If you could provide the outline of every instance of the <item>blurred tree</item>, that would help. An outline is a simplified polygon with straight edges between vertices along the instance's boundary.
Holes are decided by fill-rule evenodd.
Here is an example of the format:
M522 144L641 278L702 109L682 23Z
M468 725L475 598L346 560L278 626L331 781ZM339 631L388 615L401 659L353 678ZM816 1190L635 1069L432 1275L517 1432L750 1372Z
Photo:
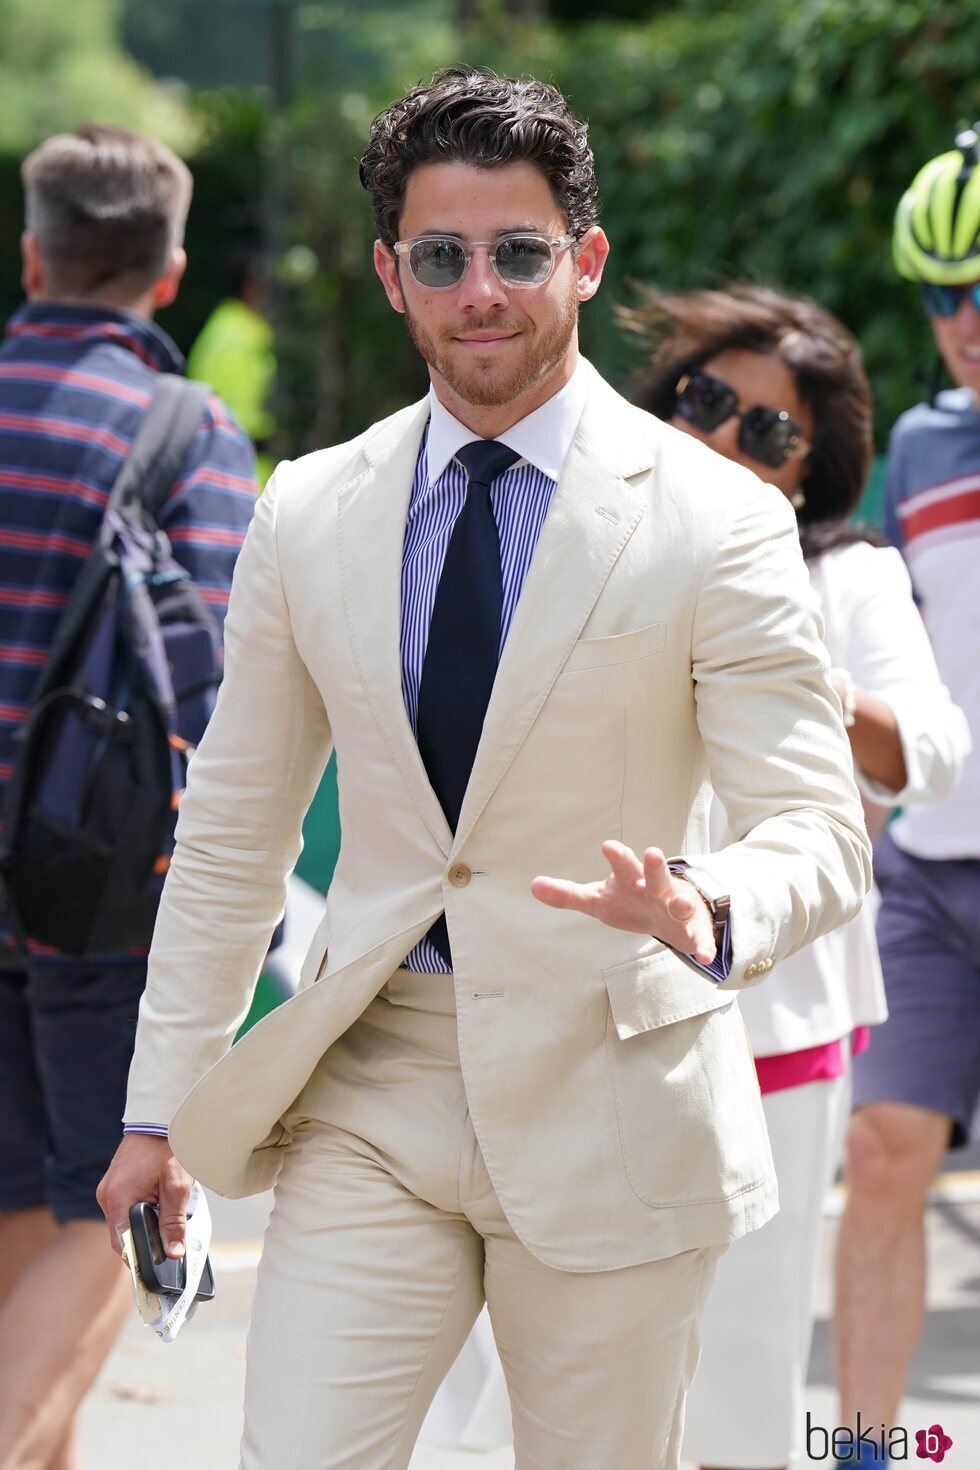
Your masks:
M0 150L25 150L45 136L91 119L140 128L184 150L193 145L194 129L180 88L161 86L121 48L118 38L121 0L0 0Z
M178 77L194 86L207 88L255 86L268 83L267 25L264 7L239 0L208 0L206 22L202 23L201 0L167 0L167 4L148 4L143 0L123 0L121 40L131 54L160 77Z
M611 380L628 385L634 362L613 314L616 301L630 302L634 280L680 288L746 277L809 293L843 317L861 339L879 402L879 439L899 411L920 394L914 370L932 365L929 334L913 289L896 277L890 261L891 218L899 195L922 162L950 144L955 127L980 115L980 9L973 0L707 0L652 0L643 22L579 18L574 25L522 18L516 0L478 0L478 23L461 36L459 0L358 0L304 0L293 21L294 97L277 115L265 91L211 91L202 98L187 286L164 322L186 346L214 298L214 266L227 233L263 218L261 179L267 177L265 220L275 210L273 268L279 288L277 319L284 397L279 416L290 453L348 436L425 386L422 368L373 276L371 210L357 179L357 163L374 113L436 67L460 60L553 78L590 122L612 255L604 289L582 315L585 348ZM36 78L65 58L60 40L41 56L40 36L97 32L111 46L116 0L78 0L61 14L54 0L0 0L9 55L20 56L19 95L48 94ZM151 9L141 0L128 0L128 25L137 13L179 39L190 67L211 43L206 33L231 9L244 29L261 9L256 0L209 0L207 25L201 25L199 0L177 0ZM0 210L0 238L13 288L19 210ZM17 200L13 164L0 169L0 203ZM550 14L570 17L578 0L548 0ZM0 83L0 121L9 91Z
M589 23L601 20L625 20L633 22L644 22L661 13L676 8L676 0L603 0L598 4L593 0L548 0L547 11L556 22L575 24Z
M590 122L612 255L604 289L583 314L583 345L612 380L628 385L637 358L615 321L613 304L630 301L635 280L682 288L747 277L810 294L842 316L861 338L879 401L879 439L899 411L921 394L914 373L931 365L930 337L913 291L896 277L890 261L891 218L898 198L920 163L949 144L956 124L980 112L980 10L972 0L784 0L682 0L638 25L604 20L570 26L523 22L496 0L479 0L480 23L460 46L448 24L421 25L419 0L407 11L368 9L330 54L311 61L284 127L291 153L289 238L307 278L286 293L291 343L284 367L292 399L306 401L295 422L304 442L326 442L361 428L423 384L400 322L387 308L372 273L368 205L357 184L356 163L373 112L436 66L457 59L553 78Z

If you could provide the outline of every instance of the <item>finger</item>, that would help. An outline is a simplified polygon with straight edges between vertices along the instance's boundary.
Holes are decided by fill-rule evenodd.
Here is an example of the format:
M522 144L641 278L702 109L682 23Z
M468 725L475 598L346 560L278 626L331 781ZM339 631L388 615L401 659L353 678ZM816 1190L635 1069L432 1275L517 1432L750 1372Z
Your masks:
M531 893L535 898L549 906L560 909L570 909L584 913L593 913L600 888L598 884L582 884L541 875L532 880Z
M629 846L615 840L608 840L602 844L602 851L615 877L619 882L629 886L633 886L644 881L644 868L636 854Z
M692 953L692 958L702 965L710 965L715 959L717 955L717 946L713 941L698 943Z
M675 892L668 900L666 905L667 911L671 918L681 923L687 923L694 915L696 909L695 894L688 895L682 892Z
M162 1183L159 1201L159 1223L167 1254L172 1258L179 1258L185 1254L185 1244L187 1217L187 1208L191 1188L189 1184L167 1181Z
M652 847L646 849L643 856L643 872L647 888L652 897L666 903L674 893L674 879L667 865L666 859L661 849Z
M107 1188L104 1178L97 1191L97 1200L105 1216L111 1248L117 1255L122 1256L122 1236L129 1227L128 1214L124 1204L120 1198L116 1197L115 1192Z

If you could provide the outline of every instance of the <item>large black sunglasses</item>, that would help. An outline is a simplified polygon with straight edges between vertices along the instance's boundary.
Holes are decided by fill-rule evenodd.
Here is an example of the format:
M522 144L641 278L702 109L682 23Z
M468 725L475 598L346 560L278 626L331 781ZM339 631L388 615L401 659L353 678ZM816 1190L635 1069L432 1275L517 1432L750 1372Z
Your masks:
M792 458L802 458L812 448L804 437L802 426L786 412L762 405L756 405L740 412L737 392L721 379L696 368L680 378L675 389L674 413L703 432L710 433L733 415L740 419L738 446L743 453L769 468L780 468Z

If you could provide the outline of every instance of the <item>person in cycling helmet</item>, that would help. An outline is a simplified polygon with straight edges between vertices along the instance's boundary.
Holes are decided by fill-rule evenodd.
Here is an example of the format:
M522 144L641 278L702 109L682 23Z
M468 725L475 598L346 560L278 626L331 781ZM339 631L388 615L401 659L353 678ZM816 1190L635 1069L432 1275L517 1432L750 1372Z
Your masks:
M837 1248L836 1332L842 1424L895 1425L926 1303L924 1211L928 1190L947 1150L966 1143L980 1096L980 751L973 749L954 795L903 812L876 845L875 875L882 899L877 932L890 1016L866 1053L855 1059L853 1108L847 1144L848 1199ZM918 283L940 356L955 385L902 415L893 432L889 449L884 530L905 557L943 681L970 721L975 747L980 723L980 581L976 572L980 539L980 123L920 170L899 203L894 228L894 261L901 276Z

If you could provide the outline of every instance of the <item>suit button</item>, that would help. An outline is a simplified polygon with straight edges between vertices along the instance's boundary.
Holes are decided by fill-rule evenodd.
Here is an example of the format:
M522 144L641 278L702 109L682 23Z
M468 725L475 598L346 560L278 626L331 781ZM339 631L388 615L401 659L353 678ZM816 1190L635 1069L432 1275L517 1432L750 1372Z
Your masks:
M464 888L470 883L472 875L471 870L464 864L458 864L449 869L448 876L449 880L452 885L458 888Z
M747 966L745 973L747 977L755 977L759 972L759 968L757 964L754 963Z

